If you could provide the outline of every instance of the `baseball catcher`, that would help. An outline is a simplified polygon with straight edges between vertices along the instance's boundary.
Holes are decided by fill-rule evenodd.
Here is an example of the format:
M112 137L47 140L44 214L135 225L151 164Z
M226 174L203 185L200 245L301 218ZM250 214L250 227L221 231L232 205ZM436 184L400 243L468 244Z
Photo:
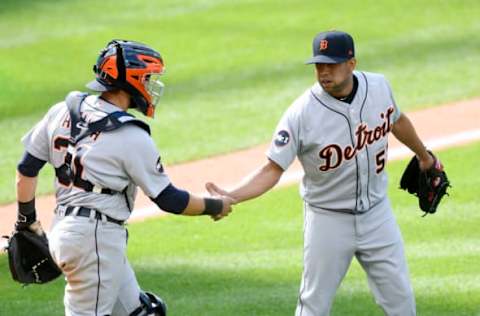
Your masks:
M427 214L431 214L435 213L440 202L444 195L447 194L447 188L451 185L440 161L430 152L434 160L434 162L432 166L426 170L421 170L416 155L410 161L402 175L400 183L400 188L418 197L420 209L425 212L424 216Z
M228 215L234 201L229 197L203 197L178 188L172 184L161 163L160 152L151 137L149 125L127 111L132 107L152 119L164 87L160 79L164 71L165 64L159 52L142 43L125 40L112 40L101 51L93 68L96 78L86 86L99 94L92 94L75 91L69 93L66 99L53 105L43 118L21 139L26 150L17 167L17 200L19 204L19 217L17 223L30 229L35 220L35 202L38 174L47 162L55 168L56 209L53 224L50 230L48 248L53 260L62 271L67 284L64 297L65 314L71 316L99 315L134 316L151 315L166 316L166 305L159 296L142 290L126 255L128 232L124 223L130 217L138 188L142 189L162 210L179 215L206 215L218 220ZM44 282L38 267L44 268L50 260L46 251L45 257L38 255L32 263L36 266L32 277L35 282ZM23 244L17 247L11 242L10 249L14 254L16 247L29 253L27 239L22 237ZM41 244L47 248L47 240L43 237ZM23 259L19 259L22 264L19 269L24 269ZM28 265L25 271L30 272Z

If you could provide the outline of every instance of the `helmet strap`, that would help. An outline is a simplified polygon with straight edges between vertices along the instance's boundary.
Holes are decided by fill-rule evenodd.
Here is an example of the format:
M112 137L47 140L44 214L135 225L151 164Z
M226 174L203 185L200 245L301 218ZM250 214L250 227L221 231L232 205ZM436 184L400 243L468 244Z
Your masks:
M126 80L126 69L125 62L123 54L123 50L120 43L119 42L115 42L116 50L116 64L118 72L118 76L117 80L121 82L125 82Z

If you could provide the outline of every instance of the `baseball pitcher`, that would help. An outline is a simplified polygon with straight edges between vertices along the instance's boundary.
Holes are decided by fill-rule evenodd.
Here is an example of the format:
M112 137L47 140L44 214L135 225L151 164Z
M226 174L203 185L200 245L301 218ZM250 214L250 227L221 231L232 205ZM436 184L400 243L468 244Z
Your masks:
M314 64L317 82L292 103L279 122L269 149L266 163L248 177L234 189L228 192L211 183L205 185L212 195L228 195L240 202L260 195L272 188L297 156L305 172L301 185L301 195L304 201L305 222L304 237L304 269L295 316L313 316L328 315L336 292L349 267L353 257L357 259L367 274L369 285L377 303L387 315L407 316L416 314L415 301L405 257L402 236L393 214L387 194L387 176L385 169L388 151L388 137L391 132L416 154L422 171L431 167L434 161L417 135L410 121L399 109L393 97L391 87L383 75L355 70L356 63L353 38L348 34L338 31L320 32L313 40L313 56L306 64Z

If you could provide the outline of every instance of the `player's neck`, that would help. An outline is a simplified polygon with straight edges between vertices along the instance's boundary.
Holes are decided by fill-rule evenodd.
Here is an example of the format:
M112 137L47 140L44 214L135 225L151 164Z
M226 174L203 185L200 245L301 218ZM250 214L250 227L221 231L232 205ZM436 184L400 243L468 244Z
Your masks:
M352 76L351 76L341 84L342 87L336 91L333 91L329 94L335 98L339 99L347 97L352 91L353 89L353 73Z
M342 93L337 94L341 96L332 96L339 100L346 103L350 104L353 100L357 91L358 87L358 81L355 75L352 75L349 85L342 92Z
M129 107L130 103L130 95L122 90L114 90L116 91L111 91L103 92L100 96L101 98L110 103L122 109L122 110L127 111Z

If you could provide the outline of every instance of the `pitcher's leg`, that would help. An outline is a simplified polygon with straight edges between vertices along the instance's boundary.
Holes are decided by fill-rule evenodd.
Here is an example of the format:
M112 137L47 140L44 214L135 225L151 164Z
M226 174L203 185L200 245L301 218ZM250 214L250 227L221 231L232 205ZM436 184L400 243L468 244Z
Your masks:
M377 303L383 310L386 315L391 316L412 316L416 314L415 299L409 276L408 268L404 252L403 242L399 228L394 218L392 217L375 230L367 246L362 247L357 254L357 258L367 274L369 285Z
M295 315L298 316L321 316L329 314L336 291L347 271L354 253L355 241L352 227L353 227L352 215L317 210L313 211L307 207L305 211L304 254L304 268L298 302Z

